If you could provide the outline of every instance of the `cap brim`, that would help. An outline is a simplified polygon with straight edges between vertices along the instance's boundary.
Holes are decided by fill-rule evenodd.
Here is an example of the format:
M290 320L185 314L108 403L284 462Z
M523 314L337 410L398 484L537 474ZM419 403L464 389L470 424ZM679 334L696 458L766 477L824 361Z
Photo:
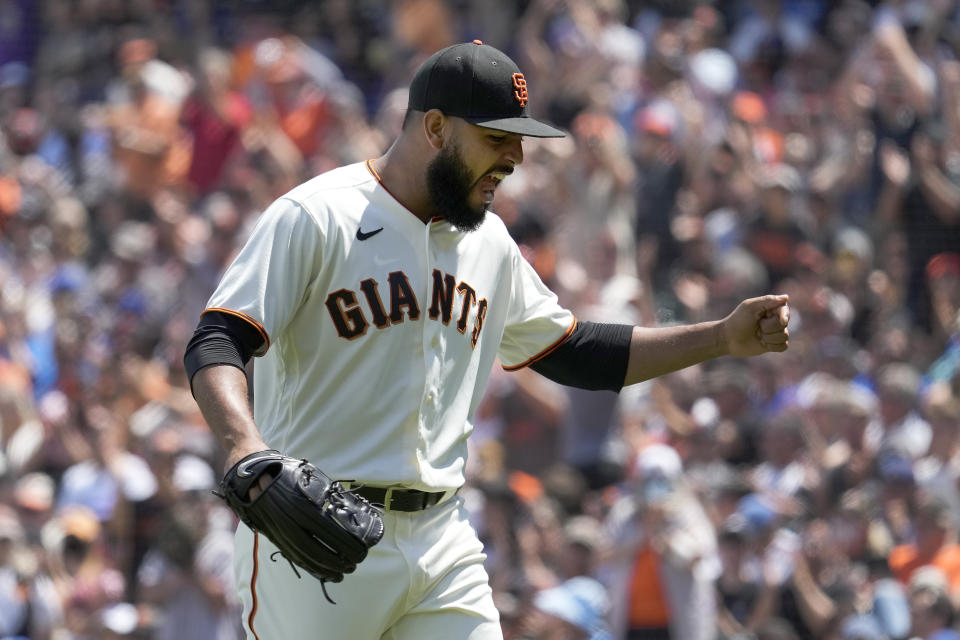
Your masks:
M529 117L518 117L494 119L490 119L479 117L465 117L464 119L472 124L483 127L530 137L549 138L566 137L565 132L546 123Z

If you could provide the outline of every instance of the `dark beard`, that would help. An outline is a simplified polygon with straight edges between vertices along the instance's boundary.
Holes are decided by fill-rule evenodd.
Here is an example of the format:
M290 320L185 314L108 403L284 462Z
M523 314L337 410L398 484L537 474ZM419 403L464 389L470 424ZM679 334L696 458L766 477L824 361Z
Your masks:
M485 204L478 208L472 207L469 202L469 195L475 183L466 164L462 159L458 145L452 144L442 149L428 164L426 176L428 192L437 214L461 231L468 232L477 230L484 221L487 208Z

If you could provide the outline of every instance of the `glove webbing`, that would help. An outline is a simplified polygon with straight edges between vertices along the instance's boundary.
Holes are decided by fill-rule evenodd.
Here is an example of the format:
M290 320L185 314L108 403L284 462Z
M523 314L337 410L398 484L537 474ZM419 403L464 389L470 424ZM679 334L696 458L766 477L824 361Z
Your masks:
M276 556L279 555L288 563L298 579L303 579L295 564L288 558L279 549L269 555L272 562L277 562ZM327 601L334 605L338 604L329 596L329 594L326 589L326 579L320 579L322 591ZM360 484L349 489L341 489L345 493L352 493L366 485ZM344 481L337 481L342 487L344 483L350 483L352 486L353 480L346 480ZM213 494L223 497L214 490Z

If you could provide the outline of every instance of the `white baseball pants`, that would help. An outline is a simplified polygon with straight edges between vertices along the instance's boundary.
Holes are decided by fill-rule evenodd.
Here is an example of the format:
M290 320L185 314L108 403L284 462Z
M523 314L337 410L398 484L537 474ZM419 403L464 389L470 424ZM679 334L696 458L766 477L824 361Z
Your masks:
M385 535L353 573L346 576L342 583L327 583L327 591L336 604L330 604L323 595L320 581L299 568L300 578L280 554L271 556L277 549L269 540L240 524L235 537L235 564L238 587L243 603L243 623L248 640L316 640L502 640L502 633L483 561L485 556L459 495L424 511L410 513L389 511L384 514Z

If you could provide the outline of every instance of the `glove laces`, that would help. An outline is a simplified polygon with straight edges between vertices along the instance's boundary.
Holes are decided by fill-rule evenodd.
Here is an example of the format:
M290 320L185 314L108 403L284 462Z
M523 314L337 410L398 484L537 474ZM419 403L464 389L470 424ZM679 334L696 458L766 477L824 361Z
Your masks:
M269 555L272 562L277 562L276 556L279 555L285 560L286 560L297 577L299 579L303 579L295 564L278 549ZM337 604L329 595L326 589L326 579L320 578L322 591L327 601L335 605Z

